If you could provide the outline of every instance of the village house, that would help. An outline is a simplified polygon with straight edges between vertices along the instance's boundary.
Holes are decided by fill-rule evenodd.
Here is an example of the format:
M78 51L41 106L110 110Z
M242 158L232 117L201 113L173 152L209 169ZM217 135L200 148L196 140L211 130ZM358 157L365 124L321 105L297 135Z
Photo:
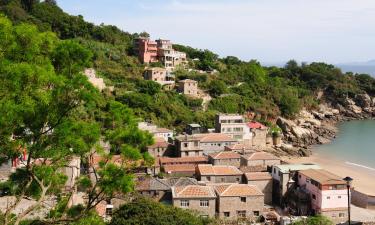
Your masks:
M210 164L201 164L196 167L196 176L198 180L203 182L210 183L241 183L242 176L243 174L239 169L234 166L214 166Z
M241 143L237 143L229 146L225 146L224 150L227 151L237 152L238 153L242 155L249 154L256 152L257 151L253 148L247 145L245 145Z
M325 170L321 169L306 169L298 172L298 186L304 191L310 194L311 200L312 215L319 214L326 216L336 223L344 223L347 219L347 201L348 197L346 183L342 178Z
M267 167L270 167L274 165L279 165L281 162L280 158L277 157L269 153L265 152L255 152L248 155L245 155L241 156L241 166L244 167L263 167L264 170L267 170Z
M138 127L140 130L147 131L152 134L156 137L160 137L164 138L168 143L169 139L173 138L173 131L166 128L160 128L153 124L146 122L139 122L138 125Z
M175 82L175 78L173 74L169 71L168 71L164 68L155 67L153 68L149 68L145 70L144 75L144 79L146 80L150 80L159 83L164 89L168 90L172 90L174 87Z
M243 116L238 114L217 114L215 118L215 131L218 133L223 133L228 135L240 142L245 144L249 142L251 138L251 134L246 122Z
M282 204L283 200L283 198L287 192L289 188L293 186L295 183L297 179L297 172L300 171L311 169L321 169L321 167L315 164L285 164L281 165L275 165L272 167L273 189L273 202L277 204Z
M227 135L223 134L215 133L204 133L206 134L184 135L178 136L176 139L177 155L181 157L198 156L207 155L211 153L223 151L226 146L232 145L238 142Z
M244 174L245 178L245 182L244 183L252 185L254 185L260 190L261 190L264 195L264 203L268 205L272 205L272 185L273 183L271 174L267 172L250 172Z
M164 172L170 175L183 175L191 177L195 174L195 167L199 164L204 164L208 163L208 161L207 157L203 156L200 156L196 157L182 157L176 158L162 157L158 159L162 168Z
M183 94L192 97L198 97L198 82L194 80L188 79L184 79L186 80L180 80L178 84L178 91Z
M240 161L241 155L235 152L227 151L221 151L223 152L213 153L209 154L208 157L209 163L211 163L213 165L223 165L234 166L238 168L240 167Z
M162 137L154 137L154 144L147 146L147 150L150 155L155 158L157 157L161 157L170 155L173 153L169 153L168 150L169 145L167 141Z
M267 144L267 140L268 128L264 125L258 122L249 122L251 123L247 123L248 128L250 129L251 137L250 145L257 148L261 148L259 149L265 148Z
M190 135L202 133L202 127L198 124L188 124L185 129L185 132Z
M216 209L216 196L215 192L213 188L209 186L190 185L188 186L172 187L172 198L173 206L185 209L188 209L196 211L203 217L214 217Z
M214 186L217 196L217 213L220 218L229 219L246 218L251 220L255 222L263 211L264 205L264 196L262 192L254 185L241 184L227 184L223 185L216 185Z

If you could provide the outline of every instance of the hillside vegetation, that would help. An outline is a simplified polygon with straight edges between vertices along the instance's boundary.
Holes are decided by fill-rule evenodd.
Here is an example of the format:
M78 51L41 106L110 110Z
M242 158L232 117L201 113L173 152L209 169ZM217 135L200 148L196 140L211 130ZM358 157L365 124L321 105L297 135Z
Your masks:
M302 107L313 108L320 104L316 97L318 92L324 92L325 100L341 103L347 96L352 97L357 94L366 92L371 95L375 95L375 80L367 74L355 75L351 73L343 73L332 65L321 63L315 63L299 65L293 60L289 61L283 68L271 67L265 67L255 60L243 61L233 56L221 58L216 54L208 50L202 50L182 45L174 45L175 49L187 53L188 58L197 60L190 60L189 67L197 70L218 70L215 74L191 72L181 69L175 72L178 79L190 78L199 81L199 86L210 94L213 98L205 112L202 108L200 100L191 99L178 94L174 91L163 91L159 85L150 81L143 81L142 76L144 67L133 54L132 45L133 39L141 35L148 36L145 32L141 34L131 34L111 25L95 25L84 20L82 16L71 16L61 10L54 1L46 1L41 3L36 0L2 0L0 8L2 12L16 24L24 22L35 24L42 31L53 31L61 39L73 39L92 52L93 56L91 63L105 79L107 83L115 86L114 99L132 108L137 116L143 119L152 121L158 125L177 129L180 132L186 124L195 122L212 128L213 118L216 112L233 113L243 113L251 111L258 115L257 119L265 122L278 116L291 117L295 116Z

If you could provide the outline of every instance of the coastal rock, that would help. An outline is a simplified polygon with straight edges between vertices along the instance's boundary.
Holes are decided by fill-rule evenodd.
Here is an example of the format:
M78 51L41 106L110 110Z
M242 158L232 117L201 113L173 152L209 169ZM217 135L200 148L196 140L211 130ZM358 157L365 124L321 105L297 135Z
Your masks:
M308 123L315 126L321 126L321 121L320 121L316 119L310 118L312 119L307 119L306 118L305 123Z
M311 150L302 148L301 147L298 151L298 154L302 157L307 157L311 155Z
M280 117L279 117L276 122L279 127L281 128L284 133L288 133L291 132L291 127L296 126L296 123L290 120Z
M308 129L296 126L294 126L291 128L291 132L298 138L301 139L307 136L311 136L311 131Z
M357 105L363 108L368 108L372 106L372 101L371 97L367 94L360 94L356 95L355 101Z

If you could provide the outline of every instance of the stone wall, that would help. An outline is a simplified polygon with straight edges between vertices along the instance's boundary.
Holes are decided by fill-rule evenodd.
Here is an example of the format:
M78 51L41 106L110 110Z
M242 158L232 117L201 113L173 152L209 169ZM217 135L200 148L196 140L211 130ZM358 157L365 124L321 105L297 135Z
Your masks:
M227 218L224 216L224 212L229 212L230 214L228 218L233 219L237 218L237 212L240 211L246 211L246 216L247 218L251 218L255 217L253 212L257 211L261 214L263 209L264 203L264 197L262 196L247 196L246 198L246 202L241 202L241 198L239 197L218 197L218 216L221 218Z
M203 199L205 198L199 199L189 199L186 198L182 199L173 199L173 206L181 208L193 210L197 211L200 215L204 216L208 215L207 216L213 217L215 216L216 204L216 199ZM208 207L204 207L200 206L200 200L207 200L209 201L209 205ZM181 207L181 200L188 200L189 202L189 207Z
M211 175L209 176L200 176L199 179L201 181L209 183L241 183L241 181L242 175L235 175L219 176L215 176Z
M272 179L268 179L270 180L262 180L248 181L247 183L251 185L254 185L260 189L264 195L264 203L270 205L272 205L272 186L273 182Z

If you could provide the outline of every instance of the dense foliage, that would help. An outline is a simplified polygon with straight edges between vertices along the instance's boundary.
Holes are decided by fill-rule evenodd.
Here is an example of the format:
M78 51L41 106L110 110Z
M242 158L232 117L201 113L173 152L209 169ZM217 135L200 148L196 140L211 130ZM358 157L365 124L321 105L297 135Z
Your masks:
M120 207L114 214L110 225L126 225L137 224L160 225L201 225L210 224L211 220L200 217L196 214L194 212L174 207L153 201L142 198L133 201Z
M292 223L292 225L331 225L335 224L326 217L324 216L314 216L312 217L308 217L307 219L303 219L296 222Z

